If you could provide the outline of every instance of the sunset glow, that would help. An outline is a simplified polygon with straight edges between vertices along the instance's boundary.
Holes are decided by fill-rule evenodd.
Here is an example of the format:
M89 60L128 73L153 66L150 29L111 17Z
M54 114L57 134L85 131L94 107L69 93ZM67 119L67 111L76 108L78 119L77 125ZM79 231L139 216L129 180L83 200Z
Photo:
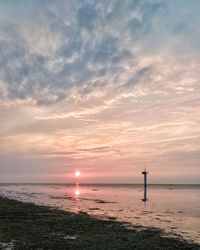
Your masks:
M31 182L61 183L72 182L80 177L86 183L142 183L141 171L146 164L150 173L149 183L198 183L200 172L200 55L200 35L198 31L200 24L200 1L145 0L141 1L128 0L124 1L100 1L66 0L44 1L15 0L11 1L0 1L0 117L1 121L0 132L0 182Z

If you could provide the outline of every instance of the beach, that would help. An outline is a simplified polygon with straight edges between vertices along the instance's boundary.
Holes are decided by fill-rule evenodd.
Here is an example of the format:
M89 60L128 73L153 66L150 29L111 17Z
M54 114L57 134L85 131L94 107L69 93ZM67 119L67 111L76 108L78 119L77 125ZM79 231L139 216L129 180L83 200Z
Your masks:
M85 249L92 250L97 249L101 250L105 249L139 249L137 250L161 249L165 250L170 249L192 249L196 250L199 249L199 244L191 243L177 237L168 237L162 230L154 228L149 228L138 226L128 228L126 224L117 222L111 218L104 220L89 216L88 214L83 212L75 213L63 211L45 206L40 206L29 203L22 202L0 197L0 217L1 221L0 226L0 249L60 249Z
M83 214L96 218L98 220L114 221L125 224L127 229L138 228L156 228L164 233L165 237L176 238L189 242L200 243L199 226L199 185L148 185L148 200L146 203L142 201L143 191L142 185L86 184L0 184L0 196L12 199L35 204L39 206L46 206L52 209L60 210L80 215Z

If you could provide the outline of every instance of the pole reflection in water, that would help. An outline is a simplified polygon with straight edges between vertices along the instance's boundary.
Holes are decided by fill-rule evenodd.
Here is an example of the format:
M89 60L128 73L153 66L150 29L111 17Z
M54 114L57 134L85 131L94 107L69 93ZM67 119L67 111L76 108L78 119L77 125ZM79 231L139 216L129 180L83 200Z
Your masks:
M76 201L77 200L79 200L80 192L80 187L79 183L76 183L75 189L74 193Z

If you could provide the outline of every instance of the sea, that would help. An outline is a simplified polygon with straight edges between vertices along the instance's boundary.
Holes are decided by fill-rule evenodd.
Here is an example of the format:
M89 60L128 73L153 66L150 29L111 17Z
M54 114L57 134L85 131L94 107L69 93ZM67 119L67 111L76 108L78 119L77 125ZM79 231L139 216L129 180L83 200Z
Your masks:
M75 213L84 212L92 216L108 220L116 220L124 223L125 226L132 228L142 226L161 228L165 233L166 237L181 237L189 241L200 243L200 185L148 185L147 193L148 199L145 203L143 200L143 185L137 184L87 184L76 183L72 184L0 184L0 196L6 197L25 202L29 202L40 205L46 205L53 208L75 212Z

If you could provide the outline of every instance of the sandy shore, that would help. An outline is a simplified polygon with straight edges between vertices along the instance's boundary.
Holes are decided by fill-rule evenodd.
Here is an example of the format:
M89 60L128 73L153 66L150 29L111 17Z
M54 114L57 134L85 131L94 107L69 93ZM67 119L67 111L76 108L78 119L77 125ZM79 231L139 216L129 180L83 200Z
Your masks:
M48 207L39 206L29 203L25 203L5 198L0 198L0 249L56 249L54 250L71 249L76 250L80 249L97 250L122 249L132 250L130 249L145 250L155 249L164 250L192 249L196 250L199 249L199 245L194 243L190 243L179 238L173 237L167 237L160 229L140 227L137 226L129 228L125 227L123 223L116 222L111 218L108 220L102 220L92 217L85 213L81 212L77 214L53 209Z

